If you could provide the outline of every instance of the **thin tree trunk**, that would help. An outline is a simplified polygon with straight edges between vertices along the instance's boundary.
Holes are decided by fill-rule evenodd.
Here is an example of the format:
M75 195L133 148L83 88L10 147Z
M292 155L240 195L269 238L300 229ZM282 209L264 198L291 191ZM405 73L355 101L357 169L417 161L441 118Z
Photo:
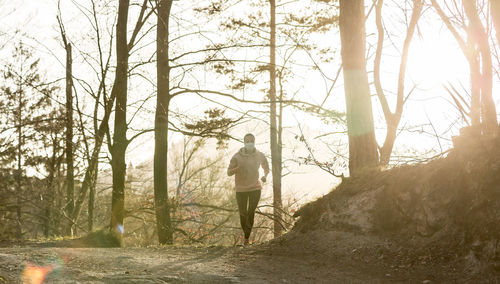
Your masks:
M66 162L66 200L65 211L68 217L73 214L75 204L74 197L74 181L73 142L73 97L72 90L73 86L72 77L72 48L70 43L68 42L64 26L58 15L57 19L58 21L62 39L66 53L66 106L66 114L65 118L66 130L66 146L65 150ZM68 235L73 235L75 227L73 222L69 220L65 229L65 233Z
M282 138L283 130L283 107L284 109L283 101L284 95L282 82L283 76L282 72L280 72L279 80L280 84L279 108L278 125L278 142L279 154L280 162L279 160L280 168L280 174L281 176L283 167L282 163L282 159L283 141L283 136Z
M379 40L377 56L378 60L375 64L375 78L377 93L381 103L386 121L387 129L386 135L383 146L380 149L380 166L386 166L389 164L395 141L397 136L397 132L403 111L405 100L405 95L404 91L405 83L405 76L410 44L414 34L423 6L423 2L420 0L415 0L411 17L403 47L399 71L396 107L395 112L391 113L385 96L381 87L379 75L380 60L382 45L379 37ZM383 33L383 28L381 22L381 10L383 1L379 0L376 11L377 17L377 26L379 33Z
M480 79L481 75L480 70L480 58L473 39L473 32L470 26L466 27L468 37L467 42L462 38L451 22L449 17L444 12L436 0L431 0L432 5L440 17L456 40L469 64L471 81L471 107L470 111L471 123L472 127L479 127L481 123L480 115L481 111L480 99L481 95Z
M364 0L340 0L340 14L339 21L341 41L341 53L343 68L345 96L346 96L346 109L349 144L349 170L351 176L358 174L363 168L370 167L375 167L378 163L378 159L377 146L374 133L374 125L368 80L366 70L365 49L364 4Z
M67 163L66 172L66 203L67 205L66 210L69 217L74 209L74 183L73 150L73 112L72 81L72 53L71 44L67 43L65 39L66 59L66 165ZM74 226L70 223L68 227L68 231L66 233L73 236L73 228Z
M75 200L73 171L72 130L73 115L72 94L72 65L71 46L67 40L66 34L62 20L58 17L59 26L62 38L66 51L67 56L66 73L67 123L66 154L68 167L67 168L67 189L66 193L67 197L67 203L64 209L67 213L68 223L65 230L67 234L75 233L75 225L79 217L80 212L88 190L92 185L96 174L95 170L98 161L98 157L104 136L108 126L109 118L116 94L113 91L109 99L104 101L104 116L99 127L96 131L94 145L93 149L80 191ZM71 161L67 160L70 156Z
M270 99L270 136L271 158L273 182L273 193L274 237L278 237L282 235L281 218L282 199L281 194L281 167L278 140L276 109L276 5L275 0L270 0L270 16L271 14L270 28L270 91L269 95Z
M97 169L98 159L104 136L106 132L108 125L111 110L114 99L114 94L113 90L107 104L108 104L105 108L104 115L95 138L94 146L90 160L82 184L82 186L77 199L75 203L75 207L72 215L71 216L71 220L76 223L79 217L80 212L84 201L86 197L90 187L94 184L97 174L95 171Z
M89 188L88 210L88 231L91 232L93 231L94 217L94 213L95 195L97 179L98 171L98 162L97 162L93 171L95 173L95 177L92 182L92 183Z
M56 169L56 173L55 178L57 182L53 185L55 185L54 192L55 192L54 199L53 203L55 207L55 212L58 212L57 213L53 215L53 219L52 224L53 222L54 233L57 235L61 234L60 227L61 229L61 220L62 220L61 216L62 216L61 212L63 209L63 202L62 198L64 198L64 195L61 188L62 184L61 179L61 167L59 163Z
M51 221L52 216L53 198L53 193L49 191L51 191L52 182L48 181L49 188L48 186L47 188L48 192L45 196L46 200L44 201L46 202L44 212L43 225L44 235L47 239L50 235Z
M172 0L157 0L157 79L157 102L155 118L155 141L154 164L154 190L155 208L158 238L160 244L173 244L173 230L171 222L170 209L168 194L167 172L168 156L168 137L169 105L171 97L169 90L170 69L169 64L169 18L172 4Z
M55 192L54 184L56 165L57 146L58 142L57 138L54 138L52 142L52 155L49 164L48 168L47 187L47 193L45 198L44 223L43 221L44 227L44 235L46 238L50 236L50 230L52 226L52 208L54 205L54 195L55 197L54 190Z
M125 196L125 179L126 171L125 154L127 146L126 130L127 130L126 112L127 96L128 60L127 33L127 20L128 16L129 0L119 0L118 19L116 30L117 37L116 38L117 66L113 88L115 89L116 95L115 121L114 130L113 144L111 148L112 161L111 161L113 177L112 204L110 226L111 231L117 232L119 237L123 231L124 208Z
M473 39L478 48L480 55L481 77L480 81L481 95L481 114L482 122L486 132L491 132L497 129L496 109L492 96L492 87L493 77L491 53L487 34L479 17L476 4L476 0L464 0L463 4L465 12L470 23L471 32L473 36Z
M18 125L17 130L18 137L17 154L17 166L16 181L17 185L16 200L16 218L17 216L16 223L16 237L19 242L22 238L22 210L21 212L22 204L22 200L21 198L23 194L22 189L22 180L23 176L22 172L22 145L23 141L22 136L22 99L19 93L17 121Z
M497 44L500 46L500 0L490 0L490 6L492 19L495 27L496 33Z
M281 191L282 187L283 167L282 161L283 147L282 137L283 131L283 90L281 82L282 76L280 76L280 89L279 104L278 127L277 131L278 157L278 167L279 173L277 174L279 178L280 182L280 199L279 203L281 212L279 218L280 216L280 222L284 220L283 219L282 212L283 212ZM283 228L283 224L279 224L281 228L282 230Z

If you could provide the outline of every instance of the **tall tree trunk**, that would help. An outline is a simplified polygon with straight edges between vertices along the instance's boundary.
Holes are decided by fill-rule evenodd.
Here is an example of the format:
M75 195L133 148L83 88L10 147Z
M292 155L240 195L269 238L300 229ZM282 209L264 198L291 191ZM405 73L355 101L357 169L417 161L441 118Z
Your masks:
M19 242L22 238L22 210L21 212L22 204L22 199L23 194L22 189L22 180L23 176L22 161L22 145L23 141L22 130L22 97L19 93L17 116L17 121L18 125L17 130L18 134L17 157L17 164L16 183L17 187L16 198L16 237ZM19 89L21 89L21 84L19 84Z
M65 29L62 21L58 15L57 19L58 21L62 39L66 53L66 106L65 104L66 110L65 122L66 128L66 146L65 150L66 164L66 204L64 209L67 216L71 216L73 214L75 205L74 194L74 173L73 135L73 97L72 90L73 86L72 75L72 48L67 38ZM69 219L65 228L65 234L73 236L75 227L74 223L71 219Z
M488 36L482 23L477 11L476 0L464 0L463 3L464 9L468 19L473 39L478 48L480 55L481 76L480 80L481 98L481 119L486 132L496 131L497 125L496 110L492 95L492 88L493 76L491 52L488 40Z
M495 27L496 33L497 44L500 46L500 0L490 0L490 6L491 14L493 21Z
M282 178L282 174L283 166L282 162L283 146L283 136L282 138L283 130L283 87L281 83L282 77L282 72L279 77L280 83L279 108L278 121L277 136L278 152L277 150L278 155L277 162L279 166L279 170L278 177L280 182L279 187L280 185L280 198L279 202L280 208L281 211L279 216L281 222L283 219L282 213L283 211L281 194L282 182L281 184ZM279 227L283 228L281 223Z
M70 216L74 209L74 184L73 139L73 107L72 84L72 53L71 44L65 41L66 57L66 152L66 163L67 167L66 178L66 200L67 208L66 206L67 215ZM68 229L66 233L73 236L73 224L70 223L67 229Z
M128 58L127 33L127 20L128 16L129 0L119 0L118 19L116 29L117 39L116 49L117 55L117 66L113 88L116 93L115 122L114 126L113 143L111 147L112 162L111 160L113 179L112 202L110 226L111 231L117 232L120 237L123 230L125 187L125 177L126 171L125 154L127 146L126 130L127 130L126 112L127 96Z
M343 67L344 85L346 101L346 109L349 144L349 170L351 176L356 175L363 168L376 166L378 162L377 146L374 133L374 125L368 80L366 71L365 50L364 0L340 0L340 14L339 21L341 41L341 54Z
M281 216L282 205L281 186L281 165L280 160L281 160L278 142L277 120L276 111L277 113L276 102L276 5L275 0L270 0L270 13L271 17L270 26L270 91L269 95L270 99L270 137L271 159L272 167L273 187L274 237L278 237L282 235Z
M173 230L171 222L170 209L168 194L167 169L168 159L168 130L170 94L169 87L170 70L169 63L169 17L173 0L157 0L157 97L157 101L155 119L155 140L154 163L154 196L158 238L160 244L173 244Z

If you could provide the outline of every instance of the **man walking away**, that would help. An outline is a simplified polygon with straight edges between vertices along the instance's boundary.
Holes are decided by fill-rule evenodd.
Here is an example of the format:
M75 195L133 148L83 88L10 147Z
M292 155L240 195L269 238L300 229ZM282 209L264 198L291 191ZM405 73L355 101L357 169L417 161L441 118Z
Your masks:
M249 244L249 238L254 222L254 217L256 208L260 199L262 186L259 180L259 167L262 166L264 173L260 180L266 183L266 178L269 172L269 166L266 158L262 152L258 151L255 147L255 139L254 135L249 133L244 136L244 147L239 150L231 159L227 172L228 176L235 175L235 186L236 196L240 217L241 226L243 230L245 239L244 244L245 246Z

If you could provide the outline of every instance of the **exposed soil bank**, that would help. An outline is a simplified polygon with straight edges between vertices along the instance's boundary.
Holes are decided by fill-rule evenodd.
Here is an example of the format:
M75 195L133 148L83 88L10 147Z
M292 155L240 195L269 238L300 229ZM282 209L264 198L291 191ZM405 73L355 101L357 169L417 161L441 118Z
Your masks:
M385 171L367 173L361 177L345 179L334 191L300 209L296 214L300 218L291 233L285 236L282 241L290 248L307 246L309 250L328 254L334 256L351 255L367 262L374 262L397 271L406 270L412 275L421 270L422 275L431 274L432 278L443 280L500 280L500 146L500 140L494 137L474 136L456 137L456 146L447 157L424 164L404 166ZM432 266L439 267L441 271L433 271Z

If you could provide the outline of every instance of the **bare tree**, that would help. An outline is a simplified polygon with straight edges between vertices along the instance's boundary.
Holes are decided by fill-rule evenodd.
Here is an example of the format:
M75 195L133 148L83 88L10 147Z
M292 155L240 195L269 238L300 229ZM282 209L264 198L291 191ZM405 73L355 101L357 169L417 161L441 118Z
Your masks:
M396 105L394 113L390 111L390 108L380 80L380 70L383 46L384 44L384 28L382 22L382 14L383 0L378 0L376 6L376 23L378 34L378 38L377 47L374 65L374 82L379 100L383 111L387 126L386 136L383 144L380 148L380 165L385 166L389 163L402 114L404 105L411 91L407 95L405 92L405 76L410 44L414 34L418 21L422 12L423 4L423 0L415 0L413 6L411 18L408 26L401 56L401 60L399 70Z
M114 126L113 144L110 146L112 158L111 162L113 175L113 184L111 210L110 230L120 236L123 230L125 187L125 175L126 171L125 154L127 141L126 134L127 127L126 114L127 101L128 61L127 24L129 5L129 0L119 0L118 17L116 28L116 43L117 65L114 84L112 91L116 93L115 121Z
M471 87L471 96L470 109L471 125L478 131L483 124L485 131L492 131L497 125L495 106L492 99L492 66L490 49L486 33L483 25L478 15L477 8L475 0L466 0L462 2L466 15L461 15L459 11L455 11L456 17L461 22L457 25L465 30L467 36L466 40L461 36L459 31L436 0L431 0L432 5L448 29L453 35L469 64ZM454 7L461 7L454 0L452 3ZM466 17L470 20L468 22L464 21Z
M76 88L74 88L75 106L75 110L78 116L78 126L83 146L83 156L88 166L92 165L92 168L88 167L84 171L84 180L83 185L75 201L75 209L70 216L76 216L76 219L70 219L76 223L88 191L88 232L92 231L94 222L94 212L95 190L98 176L99 160L98 156L102 146L103 132L105 135L108 129L101 128L99 113L102 106L104 106L104 113L103 117L107 120L106 113L111 111L111 108L105 107L108 105L112 106L114 102L108 95L108 91L106 81L111 66L110 61L111 61L114 36L112 28L109 37L109 50L104 50L102 42L104 38L102 28L99 19L98 10L95 1L91 0L91 9L87 9L80 6L75 1L74 3L82 12L89 21L95 35L95 44L97 51L97 56L83 51L75 45L76 49L89 65L90 69L95 70L95 74L98 79L96 91L86 80L77 79L75 75L73 79L80 85L81 89L93 99L94 105L92 114L90 117L91 123L87 123L87 118L88 116L81 107L79 103L79 95ZM98 145L98 149L89 147L92 140L94 141L94 147ZM99 66L96 67L92 66L94 65L93 57ZM59 12L60 22L62 23L60 10ZM97 157L93 155L94 150L97 154ZM94 127L87 127L88 124ZM89 132L88 136L86 132Z
M147 14L148 0L143 0L137 20L128 42L126 36L126 20L119 23L125 27L123 40L124 44L115 46L118 52L117 57L117 66L113 86L110 93L106 82L110 73L113 42L115 38L113 33L114 29L109 29L109 50L106 51L102 41L105 37L99 18L98 5L92 0L90 9L85 7L74 1L74 3L90 22L96 39L97 54L93 56L82 50L76 45L72 44L92 70L94 70L98 79L98 84L95 89L85 80L79 79L73 74L73 79L94 101L93 115L88 116L79 104L77 91L74 87L76 102L76 111L79 117L78 122L84 147L87 163L81 187L75 198L75 208L68 217L72 224L77 224L81 212L88 194L88 210L89 216L88 227L91 231L93 227L95 190L101 151L105 136L108 140L109 149L112 155L119 151L113 151L113 145L127 146L130 141L125 139L125 143L112 143L110 136L109 121L118 92L122 96L115 120L119 118L122 110L126 113L126 107L120 107L127 104L123 100L123 93L120 89L123 85L121 77L124 73L127 80L130 75L127 61L123 67L123 56L127 59L130 53L143 36L140 32L148 18L153 13L151 9ZM92 119L93 129L87 128L86 118ZM123 132L122 124L118 123L120 130L115 133L126 133L126 124ZM88 144L93 140L93 148ZM125 81L125 92L127 86ZM117 158L112 161L120 160Z
M500 45L500 0L489 0L491 13L493 22L495 27L496 33L497 44Z
M73 86L72 63L72 51L71 44L67 39L64 27L59 17L57 17L64 47L66 51L66 124L66 188L66 215L71 215L74 209L74 170L73 137L73 92L72 94ZM68 231L65 233L73 236L73 225L71 222L67 227Z
M77 222L83 205L89 191L95 185L95 181L97 177L97 173L100 153L104 138L108 130L108 126L110 117L116 96L116 91L112 90L110 95L106 97L106 89L105 78L108 68L107 62L105 66L101 65L101 68L105 68L101 71L102 75L99 85L96 98L96 106L94 112L94 144L88 159L88 163L79 193L76 198L75 203L75 207L72 213L69 217L73 223ZM103 100L103 112L102 117L99 122L98 115L98 105L100 104L99 99L101 94L103 94L102 98ZM101 57L102 55L101 50L99 45L99 51Z
M270 78L270 89L269 93L270 103L270 139L271 155L273 184L273 195L274 217L275 221L274 228L274 236L279 237L282 233L282 228L279 223L282 204L281 195L281 155L278 143L278 136L276 108L276 31L276 0L269 0L270 4L270 13L271 17L270 24L270 64L269 68Z
M478 13L477 0L463 0L463 6L470 25L471 38L475 46L477 46L480 56L481 75L480 79L481 101L481 117L485 130L489 132L496 131L497 125L497 121L495 105L492 96L492 61L490 47L488 39L488 35Z

